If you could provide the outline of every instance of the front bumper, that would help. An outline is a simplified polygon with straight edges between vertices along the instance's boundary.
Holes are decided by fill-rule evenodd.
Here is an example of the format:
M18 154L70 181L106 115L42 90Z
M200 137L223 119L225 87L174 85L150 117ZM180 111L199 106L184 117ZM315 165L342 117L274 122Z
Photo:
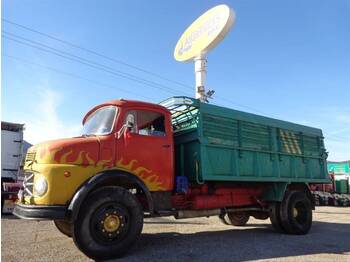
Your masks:
M47 219L52 220L58 220L67 218L67 207L65 206L56 206L28 205L17 203L16 204L14 208L13 213L13 214L18 217L24 219L45 220Z

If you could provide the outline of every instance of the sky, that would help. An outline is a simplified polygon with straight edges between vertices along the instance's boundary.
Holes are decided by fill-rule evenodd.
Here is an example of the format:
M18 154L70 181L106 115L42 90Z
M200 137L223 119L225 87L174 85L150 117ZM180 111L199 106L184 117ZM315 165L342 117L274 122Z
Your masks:
M173 95L194 95L194 74L193 63L181 63L174 60L173 53L176 42L184 31L198 16L216 5L225 3L235 10L237 18L235 26L221 43L208 54L206 86L216 91L211 103L323 129L329 160L337 161L350 160L350 0L327 1L279 0L202 1L188 0L175 1L77 0L3 0L1 8L2 21L1 94L2 98L1 109L2 120L26 124L25 139L34 144L45 140L78 135L81 128L81 121L85 113L94 106L108 100L125 98L148 101L157 103ZM105 58L23 28L13 22L103 55ZM95 63L93 67L67 59L61 53L57 54L57 49ZM28 46L28 39L34 45L41 45L42 50ZM43 45L56 49L49 52L42 51ZM138 81L129 80L136 76ZM126 79L119 76L126 73Z

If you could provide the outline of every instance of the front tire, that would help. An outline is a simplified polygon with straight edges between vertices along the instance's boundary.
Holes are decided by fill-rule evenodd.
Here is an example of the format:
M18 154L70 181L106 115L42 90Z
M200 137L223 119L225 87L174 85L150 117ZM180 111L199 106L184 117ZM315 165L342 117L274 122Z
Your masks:
M312 204L310 200L303 191L287 191L285 196L281 204L280 209L280 215L283 227L288 234L293 234L300 235L307 234L311 228L312 222Z
M73 225L73 239L78 248L89 257L96 260L104 260L122 257L136 241L141 233L143 225L143 210L137 198L127 190L123 188L115 186L109 186L98 189L89 195L84 202L76 220Z
M72 237L72 223L68 221L64 220L54 220L54 223L58 230L63 234L69 237Z

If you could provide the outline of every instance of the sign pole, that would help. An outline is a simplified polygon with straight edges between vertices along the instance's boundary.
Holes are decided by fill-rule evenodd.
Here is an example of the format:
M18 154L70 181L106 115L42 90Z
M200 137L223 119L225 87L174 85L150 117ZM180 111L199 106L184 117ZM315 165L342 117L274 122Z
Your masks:
M196 85L195 86L195 97L196 99L200 99L201 102L205 102L207 101L206 97L205 88L206 70L206 61L207 63L205 56L201 55L194 58L195 78Z

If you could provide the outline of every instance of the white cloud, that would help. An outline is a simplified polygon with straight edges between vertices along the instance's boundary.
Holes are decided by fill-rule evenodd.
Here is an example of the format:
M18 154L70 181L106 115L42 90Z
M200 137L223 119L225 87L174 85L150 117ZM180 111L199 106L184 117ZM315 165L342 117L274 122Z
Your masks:
M35 144L43 141L55 139L60 138L77 136L81 127L80 125L73 125L66 123L60 118L58 113L58 109L62 102L63 96L59 93L50 88L44 87L46 88L40 88L39 96L36 100L37 103L31 108L29 114L23 114L21 120L25 125L24 139L30 143Z

